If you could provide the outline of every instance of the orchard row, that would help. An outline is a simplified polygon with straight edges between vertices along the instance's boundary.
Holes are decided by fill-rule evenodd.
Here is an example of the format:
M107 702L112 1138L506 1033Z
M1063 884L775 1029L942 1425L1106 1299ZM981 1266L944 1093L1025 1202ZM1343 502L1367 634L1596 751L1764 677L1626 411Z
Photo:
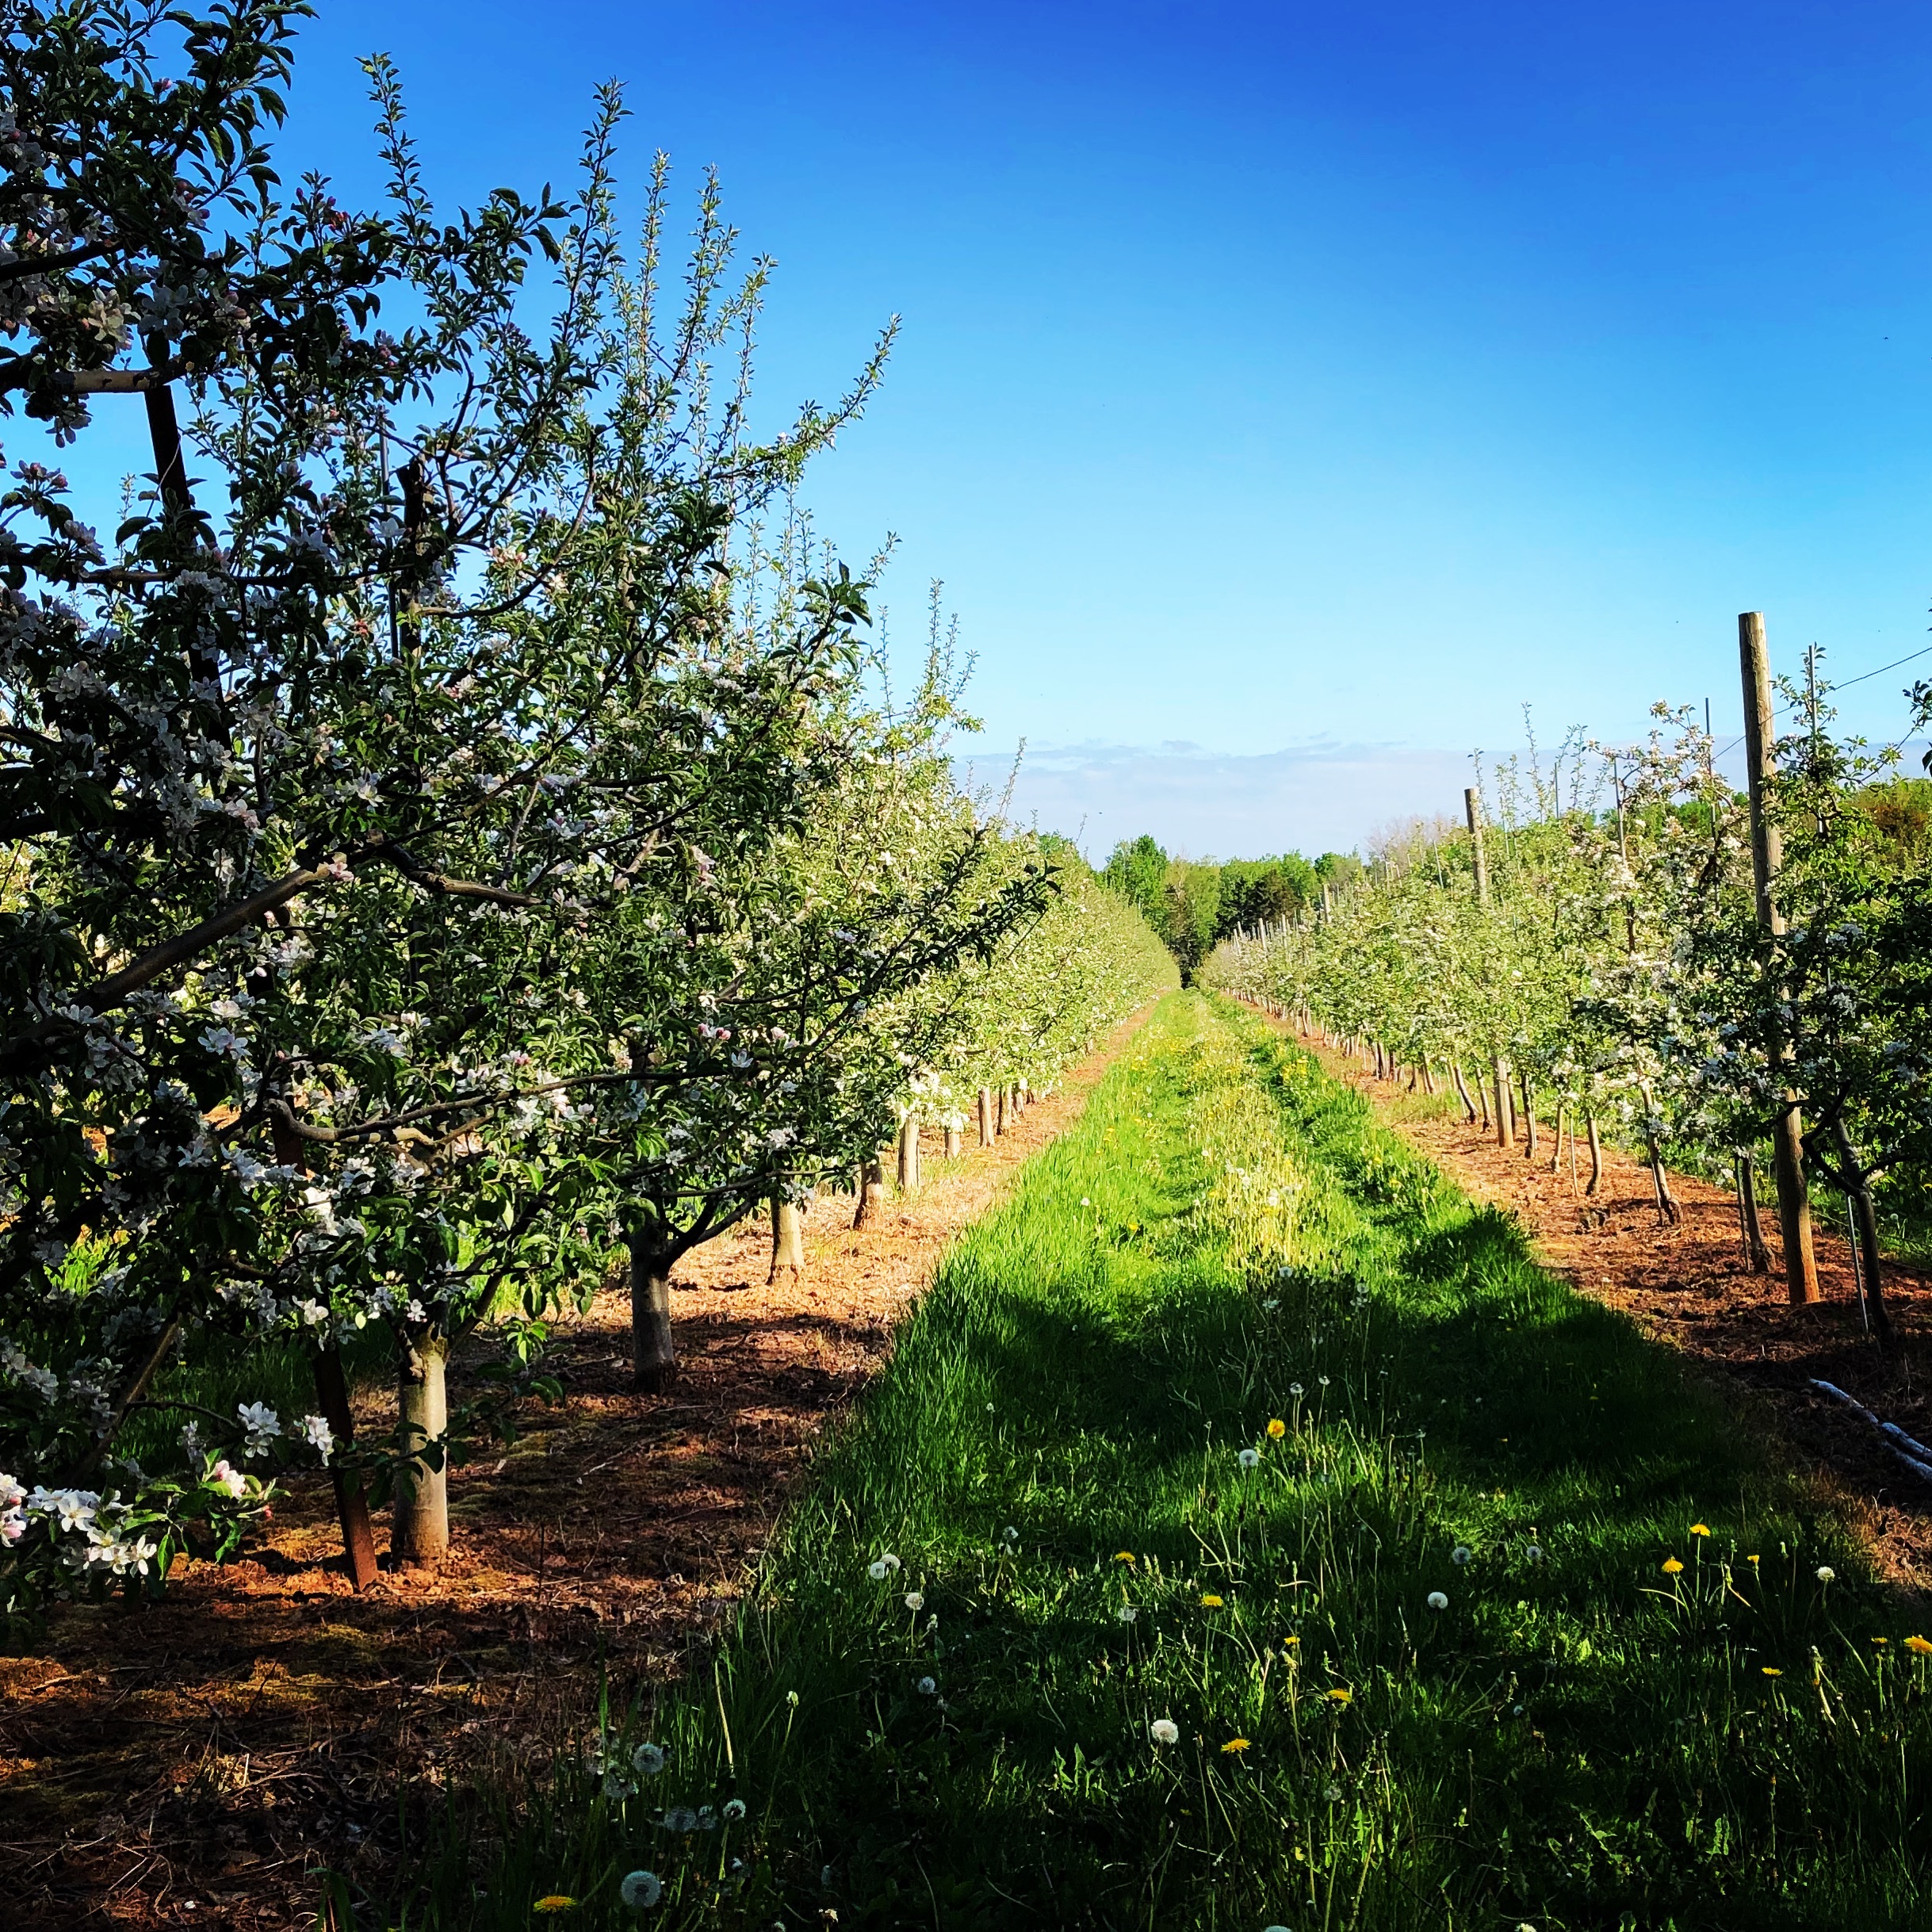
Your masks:
M1171 972L1156 942L1077 863L959 789L946 747L962 719L950 640L937 622L915 687L894 694L874 631L873 583L828 557L797 499L802 472L871 395L890 331L839 402L758 424L748 357L768 266L741 268L710 185L682 267L667 254L668 178L660 160L632 243L616 219L617 93L599 98L570 193L496 192L472 211L433 207L388 67L367 67L388 194L373 211L346 207L319 177L285 189L271 158L299 8L245 0L209 22L97 5L24 9L3 40L0 395L59 442L140 433L152 466L93 515L43 448L11 467L0 539L0 832L11 853L0 886L0 1611L30 1617L50 1592L157 1585L178 1548L228 1551L285 1461L332 1463L352 1561L367 1565L367 1504L396 1487L397 1553L433 1559L447 1535L442 1474L450 1452L538 1381L543 1320L629 1251L642 1383L669 1372L668 1272L686 1249L869 1159L910 1119L956 1129L977 1091L1038 1087ZM314 1357L316 1413L287 1419L260 1399L206 1414L182 1396L181 1356L279 1338ZM401 1368L395 1437L352 1444L341 1345L375 1325L391 1332ZM443 1367L453 1346L487 1331L503 1344L490 1399L448 1414ZM120 1444L162 1411L180 1454L143 1469Z
M1712 737L1689 714L1660 711L1647 743L1620 749L1569 740L1546 772L1536 758L1499 768L1492 798L1470 791L1463 821L1416 828L1311 915L1258 924L1215 951L1202 977L1373 1055L1380 1071L1453 1081L1467 1112L1513 1145L1520 1112L1527 1158L1539 1157L1538 1116L1554 1117L1555 1161L1565 1129L1588 1136L1593 1192L1605 1127L1648 1154L1660 1216L1674 1219L1666 1158L1736 1173L1743 1241L1757 1268L1769 1265L1754 1180L1754 1156L1766 1156L1776 1178L1782 1254L1794 1300L1818 1299L1809 1196L1819 1178L1850 1203L1868 1317L1886 1341L1880 1214L1922 1223L1932 1159L1932 784L1897 775L1897 756L1832 736L1828 688L1816 679L1783 691L1793 730L1776 737L1769 681L1760 675L1751 787L1741 794L1720 772ZM1746 669L1762 660L1762 621L1744 621ZM1909 693L1915 729L1929 714L1927 687Z

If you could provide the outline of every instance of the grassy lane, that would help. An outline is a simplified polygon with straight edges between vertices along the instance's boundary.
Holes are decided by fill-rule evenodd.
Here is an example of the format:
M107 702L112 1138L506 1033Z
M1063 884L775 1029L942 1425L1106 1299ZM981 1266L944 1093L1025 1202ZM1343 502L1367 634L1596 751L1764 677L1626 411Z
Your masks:
M648 1867L665 1888L645 1922L682 1925L988 1927L1226 1928L1870 1927L1923 1924L1932 1852L1914 1814L1932 1730L1910 1613L1864 1576L1840 1531L1754 1452L1750 1427L1684 1381L1671 1357L1536 1269L1510 1223L1460 1197L1287 1042L1232 1009L1185 994L1171 998L1005 1207L962 1238L770 1558L763 1593L683 1704L654 1720L669 1766L626 1796L637 1720L613 1728L608 1795L590 1769L567 1769L473 1903L458 1834L406 1922L523 1927L540 1893L575 1896L572 1925L637 1922L617 1897L622 1874Z

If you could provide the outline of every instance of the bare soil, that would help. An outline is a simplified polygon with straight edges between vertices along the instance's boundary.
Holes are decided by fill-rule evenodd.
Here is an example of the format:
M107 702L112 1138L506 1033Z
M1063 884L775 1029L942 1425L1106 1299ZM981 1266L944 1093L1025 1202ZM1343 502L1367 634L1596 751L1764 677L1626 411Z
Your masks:
M768 1287L769 1227L751 1224L691 1255L675 1273L680 1375L670 1393L645 1396L629 1387L628 1295L611 1291L557 1330L553 1361L568 1392L560 1408L532 1410L511 1453L451 1473L452 1554L435 1574L388 1570L358 1597L343 1572L329 1490L321 1481L296 1482L242 1559L220 1567L185 1560L160 1603L67 1609L34 1655L0 1659L0 1801L13 1877L0 1895L0 1927L196 1926L205 1932L266 1932L315 1923L316 1866L375 1877L394 1856L398 1781L434 1786L487 1757L539 1759L589 1719L602 1666L618 1698L675 1678L691 1643L726 1616L823 1431L883 1362L897 1322L954 1235L998 1200L1019 1167L1070 1123L1138 1017L988 1149L927 1163L925 1185L862 1231L851 1229L851 1197L828 1196L806 1216L807 1271L799 1283Z
M1605 1145L1602 1184L1594 1199L1585 1194L1590 1169L1586 1142L1572 1151L1567 1135L1558 1169L1551 1127L1541 1125L1538 1161L1531 1164L1521 1134L1513 1149L1498 1147L1494 1133L1468 1124L1455 1096L1429 1099L1375 1077L1371 1066L1303 1039L1333 1076L1365 1094L1387 1123L1475 1199L1513 1215L1528 1234L1540 1261L1578 1289L1628 1314L1647 1334L1689 1355L1701 1371L1752 1398L1746 1408L1784 1440L1786 1459L1808 1472L1865 1535L1880 1574L1917 1593L1932 1586L1932 1486L1910 1474L1869 1423L1810 1387L1814 1378L1829 1381L1920 1440L1932 1442L1932 1382L1925 1355L1932 1330L1932 1276L1895 1263L1886 1268L1883 1289L1899 1342L1888 1358L1866 1334L1857 1303L1851 1246L1834 1225L1838 1197L1821 1189L1814 1200L1814 1235L1825 1300L1806 1307L1789 1303L1769 1177L1760 1177L1761 1220L1772 1259L1769 1273L1752 1273L1746 1261L1735 1193L1690 1176L1670 1175L1679 1221L1662 1224L1648 1166Z

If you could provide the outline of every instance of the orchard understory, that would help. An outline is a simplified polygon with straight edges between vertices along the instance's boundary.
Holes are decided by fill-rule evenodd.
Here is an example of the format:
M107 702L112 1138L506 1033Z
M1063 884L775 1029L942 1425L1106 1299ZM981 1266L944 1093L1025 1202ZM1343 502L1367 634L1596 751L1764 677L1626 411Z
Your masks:
M1672 1354L1539 1269L1513 1223L1462 1197L1276 1029L1221 1001L1173 995L1123 1053L1073 1128L1026 1168L1015 1195L958 1242L774 1541L733 1628L690 1662L682 1693L609 1703L603 1722L542 1778L457 1795L432 1815L415 1885L356 1922L521 1926L540 1899L569 1898L574 1923L723 1924L1182 1926L1827 1926L1925 1923L1932 1871L1909 1823L1932 1738L1927 1641L1912 1603L1874 1582L1850 1529Z

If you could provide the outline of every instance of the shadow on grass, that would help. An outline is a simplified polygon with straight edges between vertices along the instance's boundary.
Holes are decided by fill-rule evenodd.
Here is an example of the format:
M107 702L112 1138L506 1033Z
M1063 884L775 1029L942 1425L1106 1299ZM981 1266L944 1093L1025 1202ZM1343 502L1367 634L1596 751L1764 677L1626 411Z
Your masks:
M1910 1824L1910 1792L1932 1767L1932 1727L1899 1607L1727 1406L1626 1322L1540 1272L1508 1218L1471 1206L1284 1046L1236 1031L1277 1109L1287 1157L1339 1177L1338 1264L1317 1275L1233 1268L1212 1221L1181 1222L1188 1192L1150 1176L1129 1200L1123 1174L1193 1157L1181 1112L1214 1073L1201 1043L1226 1022L1184 995L1167 1020L1171 1053L1115 1069L1074 1132L1031 1166L1013 1199L958 1245L770 1553L762 1586L697 1694L658 1715L673 1769L637 1798L560 1800L542 1857L582 1874L591 1923L629 1861L664 1875L668 1922L863 1926L1811 1927L1922 1924L1928 1859ZM749 1807L743 1842L665 1830L667 1818L736 1796ZM506 1866L475 1916L424 1922L509 1926L529 1897ZM1093 1222L1103 1175L1118 1218L1167 1222L1146 1242L1102 1239ZM509 1837L530 1884L542 1863L527 1829Z

